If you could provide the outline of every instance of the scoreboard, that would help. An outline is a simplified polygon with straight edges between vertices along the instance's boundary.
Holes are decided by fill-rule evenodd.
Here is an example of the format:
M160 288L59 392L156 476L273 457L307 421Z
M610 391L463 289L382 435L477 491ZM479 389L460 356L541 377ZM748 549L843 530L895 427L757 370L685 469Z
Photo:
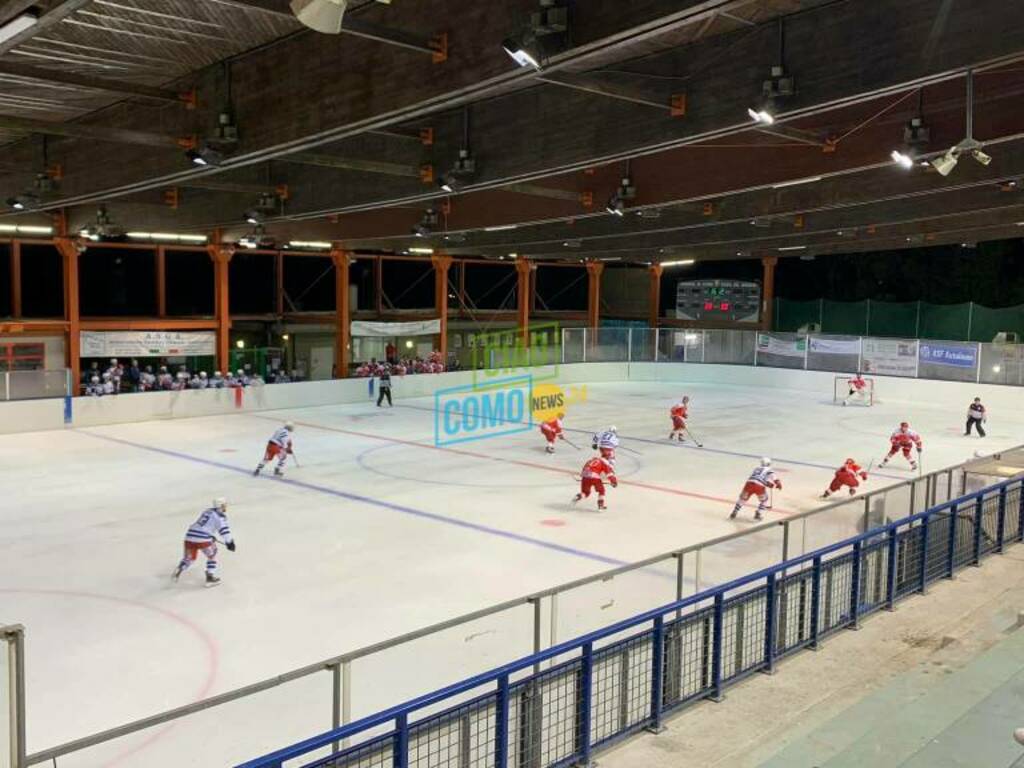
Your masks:
M759 282L738 280L693 280L677 282L676 303L676 315L677 319L700 320L724 320L754 323L758 321L761 301L761 287Z

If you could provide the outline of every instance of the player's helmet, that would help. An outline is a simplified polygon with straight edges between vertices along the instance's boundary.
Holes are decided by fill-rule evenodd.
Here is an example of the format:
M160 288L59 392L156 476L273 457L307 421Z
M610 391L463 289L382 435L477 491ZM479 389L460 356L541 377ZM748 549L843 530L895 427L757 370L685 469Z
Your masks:
M242 369L238 369L236 372L236 375L240 376L244 375L244 371Z
M767 457L763 457L761 460L761 466L764 467L770 467L771 465L771 459Z
M226 499L223 497L216 497L213 501L213 506L214 508L222 511L226 509Z
M909 429L909 423L907 422L901 422L900 425L900 429L905 431L905 430Z
M291 432L294 431L294 423L289 421L285 423L284 427L287 431Z
M682 402L685 403L689 402L690 398L689 397L684 395L682 398Z
M612 425L614 426L610 426L608 431L612 433L617 433L617 429L616 426Z
M849 465L854 464L856 463L854 459L852 458L847 458L845 462L845 464Z
M93 375L91 378L91 382L95 384L95 383L99 383L100 379L98 375Z
M203 379L207 378L207 374L205 371L201 371L199 374L200 378L204 378Z
M217 377L222 377L222 372L218 370L214 372L214 376Z

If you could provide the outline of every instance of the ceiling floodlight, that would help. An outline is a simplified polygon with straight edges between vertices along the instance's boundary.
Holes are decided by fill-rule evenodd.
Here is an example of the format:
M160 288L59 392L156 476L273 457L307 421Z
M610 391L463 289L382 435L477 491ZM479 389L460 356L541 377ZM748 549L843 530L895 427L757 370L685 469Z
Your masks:
M931 166L942 176L948 176L958 164L958 154L952 148L943 155L933 159L930 162Z
M540 71L541 67L539 59L539 55L535 50L531 51L525 39L526 35L519 35L503 39L502 46L503 50L522 68L531 67L536 70Z
M291 0L290 7L294 15L302 24L316 31L326 34L340 34L344 15L347 5L347 0Z

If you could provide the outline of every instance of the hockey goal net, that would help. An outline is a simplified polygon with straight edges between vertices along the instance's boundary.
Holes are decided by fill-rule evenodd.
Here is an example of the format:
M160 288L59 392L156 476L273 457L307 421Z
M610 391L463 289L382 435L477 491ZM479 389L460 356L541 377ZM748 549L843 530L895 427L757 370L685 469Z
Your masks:
M852 405L873 406L876 402L875 382L873 378L864 377L865 386L851 396L850 392L853 388L852 382L855 376L849 375L834 377L834 404L841 405L845 403Z

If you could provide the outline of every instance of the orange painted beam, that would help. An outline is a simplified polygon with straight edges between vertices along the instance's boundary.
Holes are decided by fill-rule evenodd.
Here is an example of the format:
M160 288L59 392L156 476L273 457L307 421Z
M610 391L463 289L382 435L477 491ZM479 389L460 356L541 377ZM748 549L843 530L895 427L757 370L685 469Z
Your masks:
M69 323L61 321L28 321L23 320L15 322L0 323L0 334L16 334L51 335L62 335L67 334Z
M64 317L68 324L65 347L66 366L71 369L72 389L73 393L78 394L81 377L80 342L79 265L79 245L68 237L57 237L54 242L62 258L63 271Z
M10 289L11 313L13 318L20 318L22 314L21 266L21 243L16 240L12 243L10 255Z
M648 323L649 327L654 328L658 326L660 310L661 277L663 272L663 268L661 264L654 264L649 267L649 294Z
M100 331L140 331L163 330L218 330L218 323L217 318L82 318L79 323L81 330Z
M775 256L768 256L761 259L763 270L762 293L762 301L760 317L760 326L762 330L771 330L772 322L772 311L774 299L774 284L775 268L779 258Z
M589 328L595 329L599 327L600 307L600 286L601 276L604 270L604 263L597 261L589 261L585 263L588 276L588 291L587 324Z
M229 288L229 265L234 253L234 247L221 244L218 237L215 242L207 247L207 251L214 265L215 319L215 326L217 335L216 346L216 360L217 368L222 371L230 371L229 340L231 324Z
M162 318L166 316L166 250L164 246L158 246L155 252L156 297L157 315Z
M439 336L437 348L441 354L442 360L447 362L447 332L448 310L448 274L453 260L450 256L443 254L434 254L431 258L435 272L435 310L440 321Z
M334 373L334 378L346 378L348 374L350 358L350 327L351 319L350 296L350 271L351 257L348 251L338 248L331 250L330 255L335 268L335 283L336 299L335 318L336 334L335 338Z

